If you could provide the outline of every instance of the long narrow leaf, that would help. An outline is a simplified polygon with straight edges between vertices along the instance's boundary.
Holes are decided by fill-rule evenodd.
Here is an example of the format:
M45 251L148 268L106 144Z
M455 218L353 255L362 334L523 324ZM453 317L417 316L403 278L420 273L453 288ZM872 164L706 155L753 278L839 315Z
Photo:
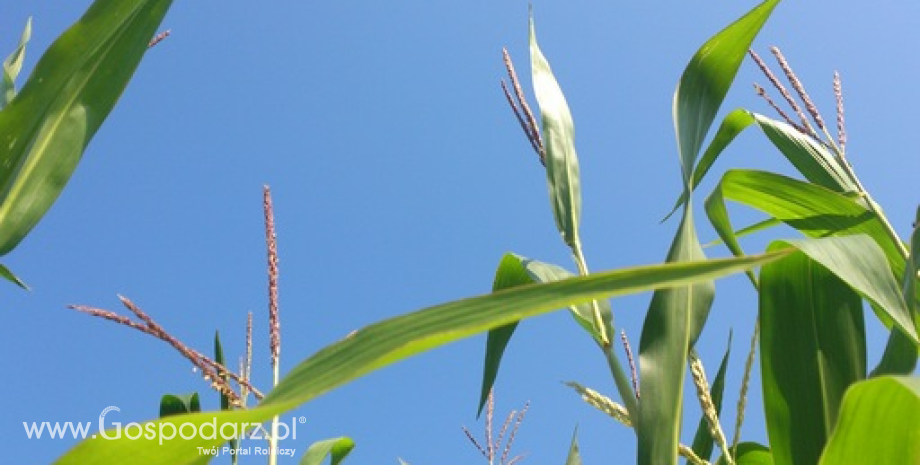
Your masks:
M477 410L477 416L480 415L496 379L504 352L519 322L513 322L489 331L487 337L480 401ZM522 265L519 257L507 252L502 258L497 269L493 283L493 292L534 283Z
M577 440L577 427L572 438L570 446L565 465L582 465L582 460L580 454L580 449Z
M866 365L865 330L860 296L832 272L803 253L796 253L762 268L759 281L760 285L761 368L765 414L773 459L776 465L817 463L823 446L835 425L840 401L846 388L865 377ZM834 245L830 239L806 241L811 244ZM787 246L782 243L773 243L770 249Z
M493 284L493 292L527 284L552 282L575 276L574 274L558 266L526 258L509 252L501 259ZM480 414L496 378L502 357L509 341L517 326L517 322L489 331L487 339L483 378L480 400L476 415ZM570 313L579 325L600 344L601 339L592 320L593 305L589 304L582 304L568 307ZM613 334L611 307L609 301L601 300L597 304L608 334ZM620 392L624 396L634 394L630 392Z
M692 189L696 188L705 176L718 157L724 150L735 138L739 134L747 127L755 121L750 113L742 109L736 109L724 118L716 134L710 143L696 167L694 169L691 184ZM685 203L688 195L685 191L677 201L672 209L663 221L665 221Z
M640 342L639 357L641 392L638 421L633 421L638 437L638 464L676 464L681 424L684 378L688 350L696 341L706 321L715 294L714 283L710 281L702 281L693 285L659 290L654 293L643 325ZM684 211L684 216L667 258L667 262L675 263L699 260L705 258L692 221L692 209L688 206Z
M836 192L852 192L857 190L856 186L847 174L843 166L843 161L832 153L823 145L784 122L778 121L759 114L751 114L763 132L774 145L806 179L816 184Z
M0 166L8 168L0 171L0 255L6 254L16 246L42 217L63 189L82 156L84 150L123 92L146 50L148 43L165 15L172 0L96 0L81 19L56 40L41 58L23 88L0 113Z
M530 18L530 47L532 74L534 93L540 109L546 154L546 168L551 201L556 224L566 244L574 248L580 248L579 231L581 208L581 192L578 160L574 144L574 128L571 113L561 89L553 74L549 64L538 46L533 18Z
M523 319L547 313L556 309L620 295L626 295L660 288L682 286L739 272L783 257L791 251L779 251L759 256L646 266L598 273L551 283L526 286L440 305L371 325L323 349L298 365L269 393L260 405L251 409L178 416L145 424L145 428L161 428L163 423L198 425L215 423L219 429L225 423L261 422L313 399L333 389L393 363L437 347ZM190 464L199 458L199 447L214 447L227 440L222 437L210 439L197 436L190 440L163 440L162 446L150 438L105 440L100 438L84 440L59 459L58 464L100 465L113 462L129 463L138 456L144 456L150 464Z
M683 178L686 184L690 184L695 161L713 121L747 51L779 0L767 0L711 38L697 51L683 73L674 96L673 116L678 142Z
M870 266L871 273L853 272L847 281L871 300L879 317L885 325L897 324L914 342L918 343L917 330L894 279L903 275L905 264L896 244L892 242L877 216L853 198L810 183L767 172L752 170L731 170L726 172L719 184L706 201L706 211L716 231L734 254L742 256L743 252L735 237L724 205L727 198L760 210L811 237L842 236L865 234L875 241L875 245L858 245L865 250L865 257L848 256L850 260L867 261L863 266ZM882 272L876 251L880 247L887 261L887 271ZM829 262L824 265L834 269L834 264Z

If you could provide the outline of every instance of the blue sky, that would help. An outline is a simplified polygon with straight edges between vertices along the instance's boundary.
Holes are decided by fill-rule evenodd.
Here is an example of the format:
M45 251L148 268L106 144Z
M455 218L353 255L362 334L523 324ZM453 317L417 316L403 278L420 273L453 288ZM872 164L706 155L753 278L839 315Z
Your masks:
M217 329L231 361L243 353L246 311L256 314L254 382L269 390L265 268L261 205L261 185L273 186L281 265L282 371L353 330L376 321L454 299L488 292L499 257L508 250L575 269L554 227L542 170L500 93L501 47L508 47L528 87L527 2L243 2L175 2L163 26L173 34L148 54L121 100L92 143L63 196L23 244L2 261L33 287L28 293L9 285L0 287L7 404L0 425L2 453L9 463L48 463L74 445L75 440L25 438L22 421L94 421L108 405L122 409L106 418L124 423L155 418L161 394L200 391L207 409L217 408L216 396L177 352L149 336L65 309L66 304L85 304L122 312L115 294L127 295L181 340L208 353ZM752 7L756 2L537 2L533 6L540 42L566 94L575 119L584 193L583 238L588 262L594 271L662 261L677 223L658 224L680 190L670 107L674 86L691 55L710 36ZM850 157L863 181L905 237L917 205L915 148L918 64L910 58L920 33L914 26L920 10L916 2L886 1L871 5L812 2L781 3L755 44L764 57L770 44L781 47L828 118L832 113L831 73L841 71L846 101ZM303 452L312 441L347 434L358 443L349 463L483 463L460 429L482 430L475 417L485 336L451 345L369 375L289 414L308 418L295 439L281 444ZM532 464L562 462L576 425L585 463L633 461L634 433L584 404L561 382L573 380L614 395L604 361L566 313L559 312L522 323L508 350L496 388L498 414L532 403L513 449ZM756 308L747 281L737 277L719 280L715 307L701 342L701 354L713 376L730 328L735 331L724 421L733 423L737 386ZM35 17L23 79L51 41L76 19L90 3L34 0L0 6L0 53L12 51L27 16ZM743 133L700 189L700 201L727 167L759 167L790 173L788 165L759 133ZM764 80L749 61L744 64L722 111L741 106L770 114L750 85ZM616 322L637 346L648 294L613 301ZM743 438L765 442L758 392L754 391ZM692 402L685 407L687 443L700 411ZM871 314L866 318L873 333L871 365L883 341ZM750 251L790 232L777 231L747 242ZM739 225L756 217L736 207ZM714 238L699 214L703 240Z

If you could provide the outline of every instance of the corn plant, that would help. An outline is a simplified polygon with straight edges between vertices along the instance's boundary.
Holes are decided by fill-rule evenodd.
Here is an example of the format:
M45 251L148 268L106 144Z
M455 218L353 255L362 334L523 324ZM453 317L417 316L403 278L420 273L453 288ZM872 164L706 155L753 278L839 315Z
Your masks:
M581 190L573 118L549 62L539 48L534 21L530 23L530 66L540 123L526 101L508 54L505 58L512 84L503 88L538 159L545 166L552 213L564 246L570 249L576 270L510 253L500 259L493 283L493 292L416 311L362 328L301 362L254 406L211 412L191 412L151 420L144 428L168 426L264 422L375 370L442 345L481 333L488 333L480 409L487 405L503 354L521 320L565 308L594 343L618 393L613 397L577 383L570 384L584 400L635 431L639 464L709 463L716 447L720 464L768 464L919 463L920 379L912 375L917 361L920 292L917 288L920 239L916 224L910 240L902 242L878 205L857 178L845 151L842 96L837 79L839 137L834 138L783 57L775 53L806 110L794 109L800 121L781 121L742 108L728 112L707 144L707 138L742 61L779 0L766 0L705 43L691 59L678 83L672 106L681 176L681 194L674 208L680 222L664 263L591 273L586 262L586 246L580 238ZM747 379L759 346L768 444L740 441L740 416L730 437L719 418L728 356L727 352L711 385L694 348L709 316L717 278L744 271L759 294L756 330L744 368ZM703 202L708 219L733 257L708 259L698 238L693 200L700 182L736 136L748 127L757 127L802 176L802 180L757 170L734 169L723 173L714 191ZM63 464L129 463L138 456L153 464L201 463L200 449L220 446L227 438L85 439L58 460ZM628 356L625 364L615 352L617 332L610 298L654 290L640 336L637 357ZM886 351L871 371L865 350L864 303L890 331ZM763 253L746 254L737 237L782 223L800 232L802 237L775 240ZM769 219L736 232L725 207L729 200L761 210ZM692 445L679 443L686 397L698 400L704 413ZM566 463L581 463L577 438L573 438ZM682 392L688 374L697 388L692 394ZM748 381L737 398L742 413Z

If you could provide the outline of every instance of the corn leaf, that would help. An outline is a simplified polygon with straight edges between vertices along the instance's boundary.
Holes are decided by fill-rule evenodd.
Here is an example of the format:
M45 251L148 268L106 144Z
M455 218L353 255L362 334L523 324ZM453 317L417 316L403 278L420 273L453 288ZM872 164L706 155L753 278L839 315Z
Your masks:
M645 266L597 273L546 284L529 285L439 305L371 325L323 349L298 365L255 407L248 409L175 416L145 424L144 428L160 429L167 422L174 427L186 422L197 427L205 423L217 425L218 432L226 423L262 422L311 400L331 390L393 363L458 340L561 308L601 299L667 287L685 286L701 280L705 281L758 266L788 255L788 250L758 256ZM197 435L191 440L154 438L88 439L79 443L55 463L62 464L97 465L115 463L130 463L137 457L145 457L146 463L175 465L193 463L200 458L199 448L216 447L230 438L208 438Z
M574 144L574 130L572 116L561 89L548 62L538 46L533 18L530 18L530 46L532 77L534 92L540 111L546 155L546 169L552 207L557 227L566 244L574 248L580 248L579 229L581 210L581 196L578 160Z
M3 61L3 71L2 80L0 80L0 110L12 100L15 95L15 81L21 70L23 62L25 58L25 48L31 37L32 18L30 17L27 21L19 42L17 48Z
M21 90L0 113L0 166L7 167L0 172L0 255L6 254L15 247L38 222L61 192L77 165L91 139L114 106L137 67L147 48L147 44L165 15L172 0L96 0L83 17L54 42L41 58Z
M882 377L858 383L849 389L844 397L837 425L820 459L819 465L840 465L869 463L879 465L899 465L920 463L920 389L920 377Z
M860 296L845 282L810 255L795 253L762 268L759 281L760 285L761 369L765 415L772 456L776 465L816 463L836 422L839 405L845 391L850 385L866 377L865 330ZM814 250L819 248L823 257L830 258L854 255L845 249L848 237L803 241L797 245L807 244ZM788 247L785 243L775 242L767 250Z
M302 465L321 465L326 457L330 457L330 465L339 465L355 446L354 442L351 438L345 437L339 437L316 442L310 445L300 463Z

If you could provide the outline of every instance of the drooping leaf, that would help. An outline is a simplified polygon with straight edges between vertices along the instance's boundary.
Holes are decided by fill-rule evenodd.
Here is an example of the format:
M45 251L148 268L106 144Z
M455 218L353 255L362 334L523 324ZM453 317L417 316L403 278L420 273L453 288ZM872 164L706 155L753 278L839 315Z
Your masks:
M917 331L895 280L903 275L905 262L897 244L893 242L878 217L852 197L836 193L822 187L776 174L753 170L731 170L726 172L719 184L706 201L706 210L712 224L729 249L736 255L744 254L734 235L725 206L725 200L729 199L758 209L811 237L866 235L873 240L852 239L861 243L852 245L863 251L860 255L838 255L847 259L848 265L838 271L833 256L823 260L823 264L840 273L842 278L873 303L873 309L886 326L897 325L917 344ZM879 247L885 258L878 257ZM861 269L872 270L865 273Z
M201 412L199 397L197 393L192 394L178 395L167 394L162 396L160 406L160 418L174 415Z
M697 51L684 71L674 96L673 116L678 142L684 184L691 185L695 161L701 149L704 140L747 51L779 0L767 0L711 38Z
M857 383L850 388L844 396L837 425L820 459L819 465L839 465L868 463L882 465L920 464L920 391L920 377L891 377L885 376Z
M227 423L262 422L311 400L333 389L393 363L437 347L517 321L547 313L556 309L620 295L649 291L658 288L681 286L738 272L786 256L790 251L780 251L775 253L739 258L711 260L697 263L674 263L602 272L551 283L525 286L439 305L371 325L323 349L298 365L255 408L185 415L155 421L148 427L159 428L162 423L199 425L210 422L220 426ZM197 436L189 440L163 440L161 445L156 439L88 439L80 442L55 463L62 464L99 465L113 462L127 463L139 456L144 456L149 464L177 465L191 463L200 458L198 447L215 447L227 440L222 436L210 439Z
M519 256L522 265L534 282L541 283L552 282L576 276L576 275L559 266ZM601 336L593 321L593 304L583 304L568 307L570 313L576 321L598 344L602 344ZM607 334L613 334L612 313L609 301L603 300L597 302Z
M519 322L514 322L488 331L480 400L477 410L477 416L480 415L497 376L501 361L505 350ZM497 269L493 283L493 292L533 283L532 279L522 265L519 257L507 252L502 258Z
M907 375L913 373L916 367L918 359L918 346L901 330L897 328L892 328L884 353L878 365L872 372L870 376L874 377L889 374ZM914 223L914 228L911 236L909 256L902 280L902 293L907 303L909 311L915 322L920 322L918 316L917 299L911 299L910 296L917 295L917 282L920 277L918 270L920 270L920 208L918 208L917 217Z
M20 91L0 113L0 165L8 168L0 171L0 255L6 254L18 244L42 217L63 189L82 156L83 152L127 85L146 50L147 45L170 6L172 0L95 0L81 19L56 40L43 55Z
M355 445L354 441L350 438L346 437L340 437L314 442L308 449L300 462L301 465L321 465L327 456L331 458L330 465L338 465L351 451Z
M707 461L711 458L714 445L714 441L709 429L709 424L705 416L701 416L694 438L691 448L697 456ZM716 411L717 415L721 414L722 401L725 383L725 378L727 369L727 365L731 351L731 346L732 336L730 331L728 341L728 345L710 389L710 396Z
M25 48L31 37L32 18L30 17L27 21L19 42L17 48L3 61L3 71L2 80L0 80L0 109L4 108L15 96L15 81L21 70L23 62L25 58Z
M572 116L562 91L546 59L538 46L533 18L530 18L530 49L533 87L535 96L540 109L546 157L546 169L552 208L557 227L566 244L573 248L580 248L579 229L581 209L581 192L578 160L574 144L574 130Z
M493 284L493 292L527 284L551 282L575 276L574 274L558 266L523 257L516 254L508 253L501 259ZM516 328L517 322L509 325L490 331L487 338L483 380L480 401L476 415L480 414L496 378L502 356ZM584 329L600 344L601 338L593 323L593 304L582 304L568 307L570 313L579 325ZM597 302L607 334L613 334L612 313L609 301L603 300Z
M840 402L846 389L852 384L864 378L866 373L866 345L861 298L849 285L808 254L796 253L763 267L760 274L760 284L761 370L765 415L773 460L778 465L816 463L823 447L835 425ZM809 244L839 245L840 238L828 238L820 240L804 241L796 245ZM786 247L785 243L775 242L768 250Z
M838 193L858 191L857 187L847 174L842 161L823 145L784 122L778 121L759 114L752 113L757 124L774 145L806 179L813 183Z

